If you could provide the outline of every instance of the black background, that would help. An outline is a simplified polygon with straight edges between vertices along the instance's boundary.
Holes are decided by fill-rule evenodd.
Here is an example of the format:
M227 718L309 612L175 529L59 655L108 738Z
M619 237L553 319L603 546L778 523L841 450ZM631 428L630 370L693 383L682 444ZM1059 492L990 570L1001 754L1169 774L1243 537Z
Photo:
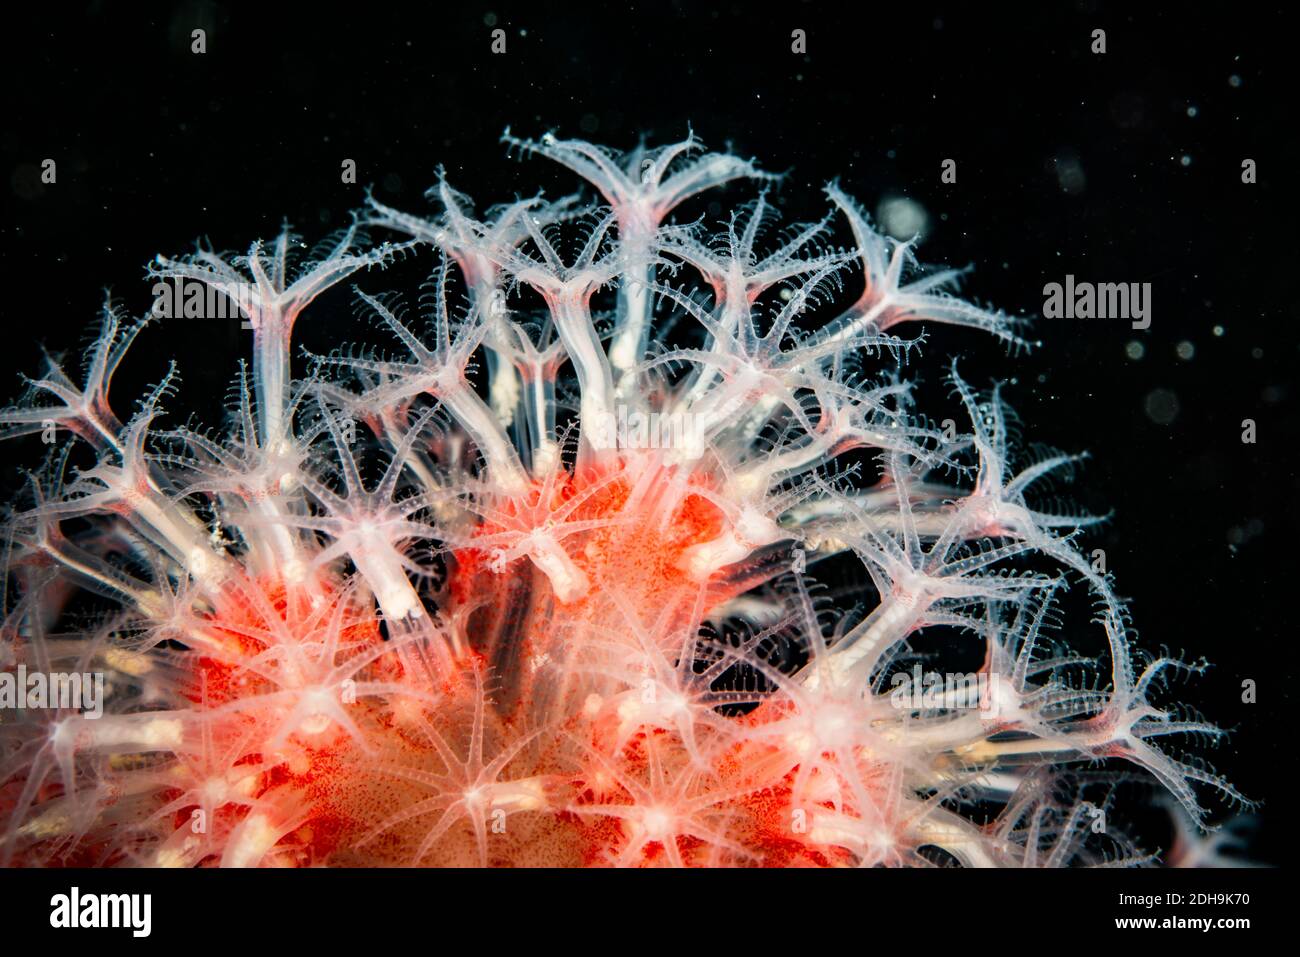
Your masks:
M1284 44L1297 25L1279 6L1152 9L1092 4L968 5L539 4L280 6L186 2L152 12L108 4L9 7L3 41L2 203L0 383L7 399L20 391L15 372L38 368L40 342L60 351L82 343L107 287L138 315L150 305L142 267L155 253L180 254L200 235L225 249L272 237L286 219L311 240L345 223L369 183L383 202L417 213L430 208L421 196L441 163L453 184L486 205L545 187L554 196L577 183L542 160L507 159L500 132L536 137L549 130L626 149L643 133L655 144L695 134L789 175L778 196L791 219L821 215L820 186L834 176L873 211L882 196L911 196L931 215L921 261L976 266L966 291L1022 315L1041 313L1043 284L1065 278L1153 283L1153 327L1136 333L1124 321L1038 321L1042 349L1012 357L986 338L937 328L912 372L937 385L948 356L960 351L968 377L1015 380L1008 393L1033 440L1094 455L1071 495L1094 512L1115 508L1115 520L1094 536L1132 604L1142 644L1207 655L1216 667L1183 694L1236 735L1212 758L1248 795L1264 800L1255 856L1278 862L1290 854L1286 810L1294 762L1294 539L1297 531L1295 207L1286 188L1297 167L1291 97L1294 63ZM175 357L184 379L178 406L215 419L248 333L231 324L162 323L138 341L115 392L119 414ZM345 294L324 304L299 339L322 352L356 331ZM1147 397L1159 388L1177 396L1178 416L1162 425L1146 414ZM5 482L33 448L3 446ZM355 159L360 186L341 184L340 163ZM57 184L39 183L42 159L57 160ZM189 52L193 28L207 30L207 54ZM808 54L791 53L791 30L807 31ZM1258 183L1241 183L1242 159L1257 160ZM1241 443L1242 419L1257 421L1258 444ZM493 28L507 30L507 53L490 53ZM1244 679L1258 682L1258 704L1240 702ZM957 183L940 183L940 163L956 159ZM1063 189L1062 168L1081 168L1084 182ZM1107 31L1107 53L1089 52L1095 28ZM374 292L394 283L372 274L359 283ZM1134 340L1146 350L1140 361L1125 355Z

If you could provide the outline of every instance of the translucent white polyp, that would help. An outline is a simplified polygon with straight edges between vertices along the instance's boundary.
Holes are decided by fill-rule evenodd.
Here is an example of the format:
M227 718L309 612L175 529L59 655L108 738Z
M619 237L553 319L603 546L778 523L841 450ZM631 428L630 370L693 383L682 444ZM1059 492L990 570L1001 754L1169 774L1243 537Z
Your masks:
M527 554L535 565L548 577L557 600L564 605L585 597L590 589L589 579L552 536L544 534L534 534Z
M422 617L425 613L425 609L402 564L398 553L384 540L371 537L349 554L362 577L371 588L384 615L391 620Z

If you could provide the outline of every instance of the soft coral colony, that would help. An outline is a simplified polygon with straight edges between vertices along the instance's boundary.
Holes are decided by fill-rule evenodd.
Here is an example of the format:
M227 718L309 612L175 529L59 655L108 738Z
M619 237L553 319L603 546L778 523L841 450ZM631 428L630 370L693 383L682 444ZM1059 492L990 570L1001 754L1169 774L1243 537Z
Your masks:
M1203 667L1134 650L1125 606L1077 541L1089 518L1034 506L1037 487L1080 457L1016 448L1014 420L997 391L979 392L945 370L971 425L964 435L916 413L902 361L919 354L921 324L970 326L1019 347L1023 321L950 295L959 272L920 268L909 243L886 239L836 184L824 220L774 232L769 177L749 162L686 142L621 154L580 141L507 137L512 149L560 162L595 187L601 201L523 199L476 217L469 199L443 182L430 191L441 211L428 220L371 201L354 225L305 257L290 234L236 257L199 251L150 264L155 281L199 283L238 300L253 330L253 362L238 369L229 418L220 430L164 426L162 405L177 388L174 368L124 422L109 399L110 380L140 329L109 305L79 377L56 356L2 418L10 435L58 435L9 518L1 669L107 676L103 716L57 707L0 712L0 863L170 865L887 865L1044 866L1155 861L1159 853L1123 833L1113 806L1134 779L1155 780L1193 822L1204 823L1203 796L1245 800L1177 742L1222 735L1197 715L1164 700L1166 676ZM394 295L355 294L389 346L300 355L294 379L292 333L322 291L412 255L432 255L432 275L415 306ZM978 707L950 684L921 696L899 695L899 677L945 667L917 651L918 632L943 628L980 653ZM703 190L759 184L716 229L675 220L673 209ZM1061 627L1064 594L1089 595L1094 619ZM1108 650L1085 658L1075 636L1092 629ZM816 576L837 561L855 570L828 588Z

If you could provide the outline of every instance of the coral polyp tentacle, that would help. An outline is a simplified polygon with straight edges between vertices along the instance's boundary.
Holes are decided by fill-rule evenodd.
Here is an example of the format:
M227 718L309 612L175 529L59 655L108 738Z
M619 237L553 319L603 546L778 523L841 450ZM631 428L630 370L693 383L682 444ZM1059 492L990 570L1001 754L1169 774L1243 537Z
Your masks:
M576 140L512 138L512 151L559 162L595 192L548 201L540 195L489 209L484 217L441 176L430 218L369 202L350 226L305 257L289 231L236 257L207 249L150 264L151 279L204 284L236 304L253 329L252 357L239 365L228 422L218 429L162 426L179 381L173 367L126 421L110 404L113 375L144 327L106 305L80 381L52 354L20 402L0 411L0 432L61 438L8 513L0 665L0 864L289 865L890 865L1041 866L1151 862L1116 810L1140 778L1178 807L1181 847L1210 822L1205 798L1249 803L1229 782L1170 742L1216 742L1224 733L1168 697L1164 678L1205 667L1136 651L1125 604L1079 543L1096 518L1036 499L1049 477L1071 477L1084 455L1024 450L999 386L979 392L950 365L947 376L969 431L934 427L902 372L946 325L982 330L1015 351L1028 346L1025 320L960 300L952 290L964 271L920 267L914 244L878 234L863 208L835 183L823 217L776 234L769 173L696 140L622 153ZM293 333L333 288L434 247L417 323L399 296L355 289L359 310L385 341L312 356L295 379ZM758 188L716 227L679 219L700 192ZM1095 604L1096 659L1066 612L1072 588ZM983 665L952 670L919 650L921 634L943 636L942 654Z

